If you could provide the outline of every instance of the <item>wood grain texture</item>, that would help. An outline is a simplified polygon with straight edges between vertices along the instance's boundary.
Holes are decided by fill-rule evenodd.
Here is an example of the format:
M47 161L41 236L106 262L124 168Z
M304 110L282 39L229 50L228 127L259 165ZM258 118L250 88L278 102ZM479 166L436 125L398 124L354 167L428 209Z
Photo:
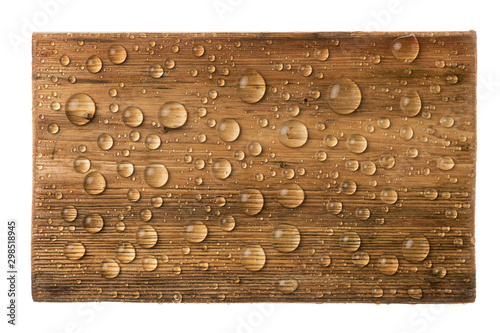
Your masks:
M472 302L475 298L474 216L476 141L476 37L474 32L405 33L213 33L33 34L33 161L32 292L34 301L227 302L316 302L443 303ZM187 120L180 128L167 128L180 119L165 113L165 120L159 117L159 109L167 102L181 103L187 112ZM248 208L260 209L258 200L249 205L242 193L249 188L261 191L264 205L256 215L248 215ZM151 162L167 167L169 179L162 187L159 174L145 175ZM147 224L157 231L157 243L142 239L137 232ZM121 243L130 243L136 255L130 263L116 251ZM232 170L226 179L217 178L219 167L221 158L228 160ZM116 166L124 160L135 166L132 175L120 176ZM236 221L233 231L225 231L220 224L221 218L230 216ZM128 117L131 105L142 109L143 121L134 128L140 118ZM230 142L232 123L223 119L234 119L241 130L236 139ZM113 142L111 149L102 150L108 140L98 143L101 134L109 134ZM299 148L286 146L302 140L301 126L307 127L307 138ZM303 189L304 199L300 204L300 191L282 191L295 183ZM95 105L95 116L82 96L86 93ZM129 200L128 193L133 188L140 194L140 200ZM103 175L106 185L101 194L96 176ZM150 149L155 143L153 134L162 139L159 148ZM349 194L349 179L357 185L354 194ZM342 204L341 212L331 211L335 201ZM126 49L126 59L121 58L118 45ZM254 141L262 145L261 154L256 147L248 145ZM98 225L95 213L103 218L103 228ZM296 121L287 130L282 123ZM74 164L79 157L82 161L76 171ZM421 105L415 108L415 92ZM256 249L265 251L265 262L259 253ZM365 266L360 258L370 256ZM388 265L395 256L397 265ZM389 200L397 192L397 202Z

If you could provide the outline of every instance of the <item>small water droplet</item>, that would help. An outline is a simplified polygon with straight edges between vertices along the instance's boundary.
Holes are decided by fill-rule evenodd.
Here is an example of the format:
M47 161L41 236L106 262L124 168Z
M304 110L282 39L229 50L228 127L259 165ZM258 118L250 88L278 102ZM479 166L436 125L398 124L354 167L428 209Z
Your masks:
M359 106L361 102L362 95L360 90L358 86L355 82L350 79L346 77L341 77L336 80L332 82L328 89L327 96L327 100L330 108L337 113L344 115L349 114L355 111Z
M264 249L259 245L248 245L242 248L240 261L243 266L250 271L258 271L262 269L265 264L266 260L266 255Z

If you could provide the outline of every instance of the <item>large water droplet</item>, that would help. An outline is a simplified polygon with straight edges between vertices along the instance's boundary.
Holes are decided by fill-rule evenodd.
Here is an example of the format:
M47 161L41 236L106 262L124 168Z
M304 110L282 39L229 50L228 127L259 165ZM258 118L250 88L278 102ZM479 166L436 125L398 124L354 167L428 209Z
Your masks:
M362 153L367 149L368 143L365 137L359 134L353 134L348 137L346 141L346 145L349 150L354 153L358 154Z
M145 167L144 174L144 179L146 183L150 186L154 188L159 188L165 185L169 178L169 173L167 169L163 164L157 163L150 163Z
M238 81L237 90L238 95L240 99L247 103L256 103L262 99L266 91L266 83L263 77L255 70L251 69L245 71Z
M408 295L412 298L417 299L421 299L423 295L423 293L420 287L416 286L413 286L408 289Z
M340 242L340 246L344 251L349 252L355 252L359 248L361 244L361 240L359 236L356 232L346 232L341 235L339 242Z
M138 229L136 233L136 240L137 244L144 248L151 248L156 244L158 239L158 235L156 231L152 226L148 225L143 225L138 228Z
M219 222L220 228L224 231L228 232L233 230L235 226L236 222L233 216L229 215L227 216L223 216L221 217Z
M252 188L243 189L240 193L240 197L241 207L244 213L248 215L255 215L259 213L262 209L264 204L264 198L262 194L258 189Z
M110 134L106 133L103 133L99 135L97 139L97 144L99 148L106 151L112 148L114 144L114 142L113 138Z
M100 231L101 231L104 225L104 221L101 215L97 213L90 213L85 216L83 220L83 226L86 231L92 233L96 233Z
M224 158L220 158L214 160L211 167L212 174L217 178L222 180L225 179L231 175L232 169L231 163L226 159Z
M291 252L295 250L299 246L300 240L300 233L297 227L293 225L284 223L276 226L273 231L272 236L272 241L273 247L277 250L281 252Z
M355 193L357 189L357 184L352 180L346 179L341 185L342 194L343 193L347 195L351 195Z
M279 126L278 131L278 139L284 146L294 148L300 147L304 145L308 139L308 131L306 126L302 122L295 120L289 120L284 122Z
M329 57L329 49L326 47L321 47L323 48L318 48L314 50L314 58L317 60L322 61L326 61Z
M240 261L243 266L250 271L258 271L262 269L265 264L266 260L266 255L264 249L259 245L248 245L242 248Z
M354 265L361 268L366 266L369 262L370 257L369 257L368 253L367 253L363 251L358 251L353 254L352 259Z
M80 242L70 242L65 245L64 249L64 253L67 259L72 260L77 260L83 257L86 251L85 246Z
M417 56L419 52L419 43L416 37L412 35L407 36L399 37L392 41L391 45L391 49L392 53L396 59L403 61L407 63L412 62Z
M97 195L103 192L106 188L106 180L103 175L99 172L97 171L93 171L85 176L83 183L83 187L86 192L92 195Z
M127 178L131 176L133 174L134 170L134 166L131 162L127 161L122 161L117 164L117 173L122 177Z
M361 102L362 95L360 90L358 86L355 82L350 79L346 77L341 77L336 80L332 82L328 89L327 96L327 100L330 108L337 113L345 115L354 112L359 106Z
M380 272L386 275L392 275L396 273L398 269L399 265L399 262L396 256L392 255L383 255L379 258L378 263L378 268Z
M158 115L159 121L163 126L171 129L175 129L183 126L186 122L188 117L188 113L183 104L176 102L167 102L162 105L159 110Z
M184 225L183 235L185 239L189 242L194 243L199 243L203 241L206 237L208 233L208 229L207 227L203 222L199 221L191 221Z
M120 272L120 267L118 263L113 259L107 258L109 259L104 259L101 263L100 272L101 276L107 279L111 279L117 277Z
M114 44L116 45L111 45L108 50L108 58L112 63L117 65L121 64L126 61L127 56L127 52L125 48L123 46Z
M235 119L231 118L224 118L218 123L217 128L217 132L219 136L222 140L227 142L231 142L237 139L240 133L240 128L239 124Z
M305 196L303 189L297 184L292 183L288 183L280 186L278 190L277 197L278 202L283 206L287 208L295 208L301 205L304 200Z
M289 276L282 276L277 282L277 289L283 293L285 294L289 294L297 290L299 284L297 280L293 277Z
M423 261L427 257L429 253L430 247L429 243L426 237L420 234L412 234L404 239L402 249L403 255L408 261L412 262L416 262Z
M406 92L404 96L401 98L400 105L401 109L406 116L412 117L418 115L421 109L421 100L419 95L417 91L413 90L409 90L411 91Z
M93 118L95 114L96 110L96 106L93 100L89 95L82 93L78 93L69 97L65 105L65 112L66 116L71 123L78 126L83 126L90 122Z
M66 206L61 209L61 215L62 219L66 222L72 222L76 219L78 215L78 211L77 210L74 206Z
M86 61L86 67L89 72L94 74L99 72L102 68L102 61L98 56L94 55L91 55Z
M455 164L453 158L449 156L442 156L444 157L439 157L437 161L437 167L441 170L446 171L451 170L454 166Z
M135 259L136 255L136 251L134 247L131 243L125 242L121 243L117 246L115 251L116 257L120 262L125 263L129 263L133 261Z
M128 106L123 112L122 116L122 120L124 124L130 127L137 127L141 125L143 121L144 118L142 110L140 108L133 106Z
M389 188L386 188L380 192L380 197L381 201L387 204L393 204L398 200L398 196L397 192L393 189Z

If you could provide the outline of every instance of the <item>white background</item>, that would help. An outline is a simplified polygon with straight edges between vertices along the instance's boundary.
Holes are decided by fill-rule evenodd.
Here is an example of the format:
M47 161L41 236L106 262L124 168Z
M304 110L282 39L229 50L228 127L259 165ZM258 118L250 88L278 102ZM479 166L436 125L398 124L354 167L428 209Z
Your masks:
M416 0L326 1L218 0L192 1L116 1L24 0L20 1L2 1L0 12L1 37L0 62L1 83L0 132L0 332L137 332L151 330L155 332L189 331L228 332L324 331L427 332L462 332L488 328L498 333L498 300L500 296L499 266L497 257L500 231L498 164L500 116L499 103L500 77L500 60L498 7L494 1L420 1ZM271 31L350 31L360 30L401 31L435 31L476 30L478 37L479 70L478 75L478 147L476 219L477 271L477 299L475 304L429 306L350 304L283 304L267 305L239 304L230 305L220 304L130 304L110 303L66 304L34 303L31 298L30 281L30 229L32 150L31 99L31 35L32 30L58 32L124 32ZM19 227L18 327L7 326L6 245L6 223L8 218L17 218Z

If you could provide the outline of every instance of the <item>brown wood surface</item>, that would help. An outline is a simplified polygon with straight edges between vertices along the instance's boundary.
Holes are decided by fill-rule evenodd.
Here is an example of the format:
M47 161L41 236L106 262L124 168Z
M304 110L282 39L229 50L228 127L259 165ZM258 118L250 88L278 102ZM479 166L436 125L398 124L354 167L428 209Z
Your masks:
M33 149L32 294L35 301L226 302L317 302L443 303L472 302L475 297L474 218L476 138L476 39L475 32L404 33L211 33L33 34ZM158 116L160 107L166 102L181 102L187 111L187 121L180 128L167 128ZM152 162L166 166L170 179L157 189L145 183L145 168ZM255 215L246 214L241 192L251 187L263 194L263 209ZM92 194L84 189L84 178L93 172L101 173L107 185L101 194ZM288 147L279 140L280 125L289 120L297 121L284 134L284 142L301 140L300 126L306 125L308 136L302 147ZM136 232L146 224L155 229L159 238L151 248L142 247ZM141 108L144 121L135 129L124 124L124 115L128 106ZM233 118L240 126L240 134L232 143L222 140L231 132L220 128L224 118ZM278 200L280 186L300 185L305 200L295 208L284 207L300 200L300 193L292 191L285 196L285 206ZM233 169L225 180L213 176L218 158L227 158ZM89 95L97 107L93 117L74 101L77 93ZM402 104L417 91L422 105L415 116L405 113ZM115 248L125 241L135 249L135 257L130 263L119 259ZM366 137L367 149L357 154L347 147L352 134ZM261 246L266 258L247 268L244 253ZM103 230L90 229L84 224L89 213L103 217ZM117 163L127 161L134 165L133 175L124 178L117 173ZM108 52L118 44L128 52L123 63L110 56ZM114 139L110 150L99 149L98 137L105 132ZM161 137L161 146L153 151L144 143L149 133ZM236 222L233 231L224 231L219 224L223 216L233 216ZM397 272L388 272L381 258L398 258ZM381 198L386 188L397 192L397 201L389 204ZM88 159L92 166L75 171L74 162L79 156ZM253 157L248 144L254 140L262 145L262 154ZM121 269L115 278L112 269L102 271L103 261L111 262ZM133 203L126 195L131 188L140 191L140 199ZM369 255L369 262L361 268L352 256ZM329 135L339 139L335 147L326 147L324 138ZM328 202L342 202L341 212L327 210ZM208 230L208 234L189 233L189 225ZM145 258L159 263L153 271L146 270ZM345 248L345 235L361 239L359 248L350 240ZM361 94L360 104L351 114L342 114L354 104ZM346 179L358 185L354 194L349 193ZM377 167L372 176L360 168L367 165ZM162 66L164 74L155 75L150 69ZM352 160L359 161L360 169L351 172ZM69 206L77 210L76 218L71 221ZM390 120L390 127L380 126L382 117ZM152 202L152 197L164 199L160 207ZM102 61L102 69L95 65L94 55ZM293 230L300 232L300 244L295 248L297 238ZM300 114L292 116L294 106L300 107ZM143 222L148 208L153 217ZM335 82L341 90L335 100ZM387 169L387 157L396 163ZM79 244L86 250L79 259ZM90 122L80 127L69 121L73 122ZM359 87L359 95L349 82Z

